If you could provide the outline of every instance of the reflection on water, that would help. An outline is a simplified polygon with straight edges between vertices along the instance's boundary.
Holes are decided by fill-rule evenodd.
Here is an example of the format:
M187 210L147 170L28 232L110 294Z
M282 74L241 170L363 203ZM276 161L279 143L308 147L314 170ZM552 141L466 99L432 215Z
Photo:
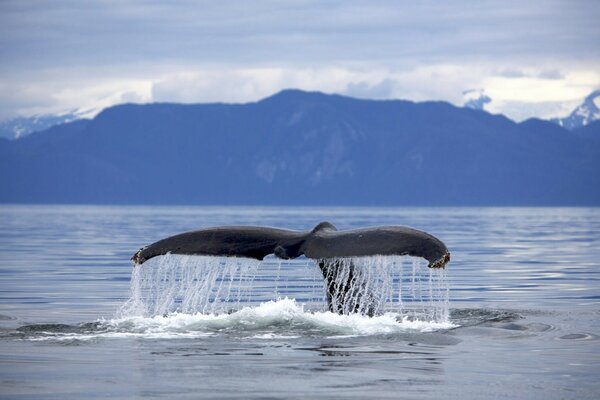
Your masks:
M597 398L600 345L600 209L551 208L263 208L2 206L0 213L0 381L3 396L33 398L89 398L102 393L117 398L145 397L271 398L398 398L478 398L484 397L529 398ZM129 296L131 271L130 256L139 247L175 233L215 225L248 224L310 229L322 220L331 220L341 229L378 225L403 224L426 230L441 238L454 255L447 271L451 296L450 326L426 326L397 314L375 318L331 315L311 307L301 308L317 297L312 292L321 279L318 269L292 263L283 268L275 262L266 262L252 285L269 306L254 305L246 310L218 316L182 314L158 315L152 318L116 318L115 312ZM279 293L287 293L290 298L271 303Z

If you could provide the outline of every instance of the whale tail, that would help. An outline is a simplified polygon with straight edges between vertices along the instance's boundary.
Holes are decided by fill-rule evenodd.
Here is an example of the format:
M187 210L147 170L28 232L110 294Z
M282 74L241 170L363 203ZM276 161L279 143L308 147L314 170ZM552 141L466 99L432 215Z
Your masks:
M340 283L340 259L345 258L382 255L407 255L427 259L429 268L443 268L450 260L450 253L443 242L428 233L404 226L386 226L339 231L331 222L322 222L310 231L299 231L253 226L236 226L208 228L176 235L158 241L137 251L131 258L135 265L140 265L151 258L169 253L174 254L243 257L261 260L266 256L272 254L281 259L293 259L303 255L317 261L325 280L330 311L341 313L361 311L370 314L370 310L357 310L358 304L350 305L345 299L359 299L364 294L348 292L360 290L361 286L357 284L357 276L352 265L344 276L345 281Z

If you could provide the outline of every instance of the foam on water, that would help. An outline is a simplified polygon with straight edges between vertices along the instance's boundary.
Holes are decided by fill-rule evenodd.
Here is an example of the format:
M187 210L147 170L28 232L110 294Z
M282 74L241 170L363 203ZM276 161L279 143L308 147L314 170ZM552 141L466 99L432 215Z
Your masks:
M308 335L316 336L337 337L398 334L416 332L429 332L456 327L452 323L420 320L390 312L378 316L370 317L358 314L342 315L326 311L307 311L302 304L298 304L294 299L285 298L266 302L256 306L247 306L229 314L175 313L170 315L149 317L133 316L98 321L94 326L88 329L73 328L77 332L69 332L63 328L59 331L40 331L26 340L74 342L99 339L122 338L166 339L177 338L193 338L224 334L260 339L292 339Z
M253 259L229 257L187 256L167 254L150 260L133 268L129 298L118 311L115 319L100 321L96 332L59 333L41 336L60 340L118 337L162 338L207 336L219 333L242 335L263 339L304 335L344 336L389 334L407 332L426 332L455 327L449 321L448 286L445 269L429 269L421 260L395 256L354 257L334 259L337 275L329 277L333 283L328 290L316 262L307 259L286 261L268 258L261 262ZM341 304L341 314L327 311L328 295L334 305ZM288 285L287 277L295 284Z

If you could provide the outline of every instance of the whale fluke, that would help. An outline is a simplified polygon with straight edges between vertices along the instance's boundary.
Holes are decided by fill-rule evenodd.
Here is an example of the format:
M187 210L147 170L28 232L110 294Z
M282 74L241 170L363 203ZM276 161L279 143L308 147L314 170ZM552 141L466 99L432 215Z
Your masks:
M310 231L300 231L254 226L231 226L208 228L175 235L158 241L141 249L133 255L132 259L135 264L142 264L151 258L169 253L174 254L192 255L235 256L261 260L268 255L273 254L282 259L293 259L303 255L316 260L332 258L380 255L406 255L425 258L429 263L429 268L442 268L450 261L450 254L443 242L426 232L403 226L384 226L340 231L330 222L322 222Z
M173 254L223 256L234 256L250 258L261 260L267 255L274 254L282 258L295 258L301 254L295 255L291 253L301 245L306 237L305 233L289 230L263 227L247 226L227 226L210 228L178 234L158 241L139 250L132 258L135 264L142 264L151 258L169 253Z
M232 226L208 228L176 235L158 241L137 251L131 259L137 266L154 257L167 254L223 256L252 258L260 260L271 254L283 259L293 259L303 255L316 260L326 282L327 295L330 311L339 313L358 310L356 301L351 306L346 299L350 297L356 299L356 295L347 296L348 291L357 291L361 285L357 285L353 264L343 275L345 281L340 284L340 259L365 256L385 255L407 255L427 259L430 268L444 268L450 259L450 254L443 242L428 233L404 226L386 226L339 231L334 225L328 222L322 222L310 231L300 231L254 226Z

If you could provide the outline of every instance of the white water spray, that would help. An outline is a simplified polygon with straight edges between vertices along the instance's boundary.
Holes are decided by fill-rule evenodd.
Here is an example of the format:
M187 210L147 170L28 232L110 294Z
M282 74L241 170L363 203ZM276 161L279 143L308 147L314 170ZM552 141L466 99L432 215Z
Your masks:
M340 258L325 260L336 265L335 274L331 269L325 272L331 283L328 288L321 272L314 261L309 259L283 260L267 257L263 262L252 259L232 257L188 256L166 254L149 260L141 266L134 267L131 280L130 297L118 311L118 317L142 316L147 317L167 315L172 313L224 315L247 306L255 306L273 299L286 297L293 298L313 310L326 310L328 297L336 311L346 315L357 313L376 315L391 312L403 319L436 322L447 322L449 315L449 290L444 269L429 269L423 261L402 256L381 256Z
M131 316L135 315L148 316L164 315L172 312L189 313L217 314L240 308L240 304L251 294L252 282L257 272L259 261L252 259L231 257L185 256L167 254L149 261L142 266L134 266L131 280L130 297L118 312L118 316Z
M447 321L449 316L449 292L445 269L429 269L422 260L400 256L370 256L366 257L352 257L321 260L332 267L324 269L324 274L331 283L327 289L332 309L345 315L354 313L379 315L389 311L409 318L430 321Z

